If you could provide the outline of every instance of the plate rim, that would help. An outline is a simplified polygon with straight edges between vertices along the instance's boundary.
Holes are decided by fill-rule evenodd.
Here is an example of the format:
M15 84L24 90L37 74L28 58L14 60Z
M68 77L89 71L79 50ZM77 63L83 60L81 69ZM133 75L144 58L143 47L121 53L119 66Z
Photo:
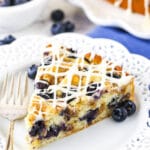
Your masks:
M127 49L128 48L125 48L125 46L120 43L116 41L114 40L102 38L96 39L94 39L90 37L76 33L65 33L57 35L55 37L51 37L49 38L49 36L48 39L49 39L53 40L52 39L56 40L53 38L59 38L57 39L64 37L65 36L80 37L81 39L81 37L85 39L90 40L93 42L94 41L105 40L114 42L118 44L118 43L128 51L129 55L136 55L143 58L144 59L148 62L150 62L148 59L140 55L130 53ZM13 43L10 45L5 46L7 47L12 46L16 44L20 41L23 40L23 39L28 37L33 38L38 36L23 36L25 37L23 37L17 40ZM43 36L39 36L37 37L47 38Z

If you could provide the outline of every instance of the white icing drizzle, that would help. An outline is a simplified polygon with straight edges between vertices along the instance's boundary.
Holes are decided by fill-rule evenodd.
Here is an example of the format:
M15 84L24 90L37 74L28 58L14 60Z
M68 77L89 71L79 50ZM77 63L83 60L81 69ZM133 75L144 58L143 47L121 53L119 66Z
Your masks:
M149 10L150 0L144 0L144 2L145 14L146 18L150 19L150 15Z
M128 0L127 3L128 1L127 8L127 13L130 13L128 14L132 13L132 0Z
M124 0L116 0L114 4L116 7L119 7L123 1Z
M47 114L47 112L43 112L42 110L43 102L46 100L42 99L39 99L41 100L33 98L32 96L32 99L34 99L34 104L38 104L39 108L39 109L37 114L37 109L34 107L30 110L30 114L34 114L34 116L37 118L34 120L35 122L39 120L43 120L43 115L46 114ZM36 113L35 113L35 112L36 112Z
M67 106L67 102L68 100L73 98L77 101L79 100L81 96L83 96L87 94L87 89L91 83L91 77L95 77L95 81L98 76L102 79L97 83L97 81L93 82L95 85L95 83L99 84L99 82L101 86L98 87L94 92L98 90L104 90L106 87L105 83L108 82L112 84L112 83L116 83L118 85L117 90L120 90L120 87L130 82L133 77L130 75L126 76L126 73L123 71L121 71L121 75L122 74L120 79L113 78L106 75L108 73L107 69L110 68L112 69L108 72L112 75L112 74L117 71L113 68L118 65L111 63L111 64L106 61L108 60L103 59L101 63L97 65L91 64L86 64L84 58L85 55L79 56L82 54L76 54L77 58L73 60L75 61L73 62L66 62L64 63L63 59L67 57L68 55L68 51L64 49L62 50L60 49L60 45L56 45L54 44L52 48L49 48L49 51L52 51L52 59L53 57L51 64L46 66L43 65L39 68L35 82L42 81L39 79L41 75L47 74L51 75L55 77L54 84L55 85L49 85L49 87L46 91L52 90L50 91L54 93L54 98L52 99L45 100L45 99L41 97L41 100L38 100L41 106L43 101L44 101L52 103L53 108L54 107L58 106L65 107ZM72 78L75 74L79 79L78 86L72 85ZM67 94L64 98L57 97L57 92L58 90L62 91L62 92ZM59 67L66 68L68 69L68 71L59 73L58 71ZM58 77L61 76L65 76L65 77L58 85L57 81ZM96 54L93 52L91 52L90 60L92 61ZM82 77L86 77L85 85L82 85ZM86 68L89 70L84 71L80 71L79 68ZM56 66L56 68L55 72L52 71L52 67ZM42 117L40 111L39 114L38 119ZM74 87L77 91L69 90ZM36 94L40 91L36 90L35 92ZM70 51L69 55L73 55ZM42 70L40 69L45 68L45 70L40 71ZM98 71L96 72L93 71Z

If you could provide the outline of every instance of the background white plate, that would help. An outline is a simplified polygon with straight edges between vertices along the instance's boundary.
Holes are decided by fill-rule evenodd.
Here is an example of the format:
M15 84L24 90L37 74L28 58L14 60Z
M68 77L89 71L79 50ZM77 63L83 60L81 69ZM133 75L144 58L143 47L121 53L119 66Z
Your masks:
M135 76L136 91L135 93L138 105L137 113L123 122L119 123L114 122L111 118L106 119L103 121L78 133L73 135L50 144L42 149L43 150L55 149L56 150L92 150L90 149L99 150L108 150L112 149L117 150L150 150L150 129L146 124L150 125L150 121L148 111L150 108L150 93L148 89L148 84L149 80L150 70L149 60L141 56L137 55L131 55L127 50L127 49L120 44L114 41L106 39L100 39L94 40L90 38L77 34L62 34L51 38L39 37L35 36L25 37L19 39L11 45L7 46L0 46L0 79L2 79L5 71L12 71L10 72L20 71L24 72L32 63L39 63L41 53L43 52L43 48L48 42L55 41L62 43L67 46L81 51L86 50L88 51L93 50L99 53L108 59L117 62L122 65L130 72ZM24 122L23 120L16 122L15 127L15 133L14 138L15 146L14 150L28 150L27 145L25 139L25 134L26 134ZM6 136L8 128L8 121L0 117L0 150L4 150L4 145L6 140Z
M112 26L119 27L124 29L130 33L140 38L146 39L150 39L150 18L149 21L146 21L145 17L142 15L134 13L131 14L127 13L127 11L123 9L118 8L111 4L105 0L68 0L72 3L82 8L83 9L90 20L99 25Z

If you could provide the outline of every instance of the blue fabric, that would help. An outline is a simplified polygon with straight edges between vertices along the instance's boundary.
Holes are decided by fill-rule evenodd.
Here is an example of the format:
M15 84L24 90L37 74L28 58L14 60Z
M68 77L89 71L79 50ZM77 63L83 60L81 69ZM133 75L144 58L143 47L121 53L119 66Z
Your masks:
M150 40L145 40L137 38L128 33L121 29L120 28L108 27L97 26L97 27L93 29L89 34L88 32L88 35L94 38L107 38L115 40L123 44L131 53L135 53L146 57L149 59L150 59Z

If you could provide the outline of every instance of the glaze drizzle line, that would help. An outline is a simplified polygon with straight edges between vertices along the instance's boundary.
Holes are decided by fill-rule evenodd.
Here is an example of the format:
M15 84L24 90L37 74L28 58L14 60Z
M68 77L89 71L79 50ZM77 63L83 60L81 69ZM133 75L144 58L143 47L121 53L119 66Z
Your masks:
M48 65L44 65L44 57L42 61L42 66L39 67L37 75L35 82L41 82L41 81L40 77L46 74L51 76L54 77L54 83L49 85L48 89L44 90L46 91L50 91L54 93L54 95L53 99L49 99L46 101L52 103L52 106L55 107L57 106L66 107L67 105L68 100L71 99L75 98L76 102L77 101L81 98L80 97L84 95L87 95L91 92L87 92L87 88L92 82L100 84L102 86L97 87L94 92L103 90L106 88L106 84L108 83L117 85L115 90L119 91L122 86L122 85L126 85L129 81L130 82L133 77L134 76L128 75L127 75L125 71L123 71L121 66L121 70L116 70L116 66L118 67L116 64L109 62L100 56L93 52L94 51L84 54L72 53L72 51L68 51L68 48L63 47L63 49L61 48L62 46L58 44L53 44L53 46L46 49L49 53L50 57L52 58L52 62ZM57 96L57 94L58 90L64 93L66 93L66 96L62 98ZM115 77L114 78L114 73L120 74L120 78ZM64 77L62 81L58 84L58 80L60 77ZM70 91L71 88L76 88L76 90L74 91ZM61 68L66 70L61 72L59 70ZM76 56L74 57L69 58L70 54L71 55ZM86 56L88 61L88 62L84 60ZM109 71L110 76L106 76ZM36 90L36 94L40 91ZM86 70L83 69L86 68Z

